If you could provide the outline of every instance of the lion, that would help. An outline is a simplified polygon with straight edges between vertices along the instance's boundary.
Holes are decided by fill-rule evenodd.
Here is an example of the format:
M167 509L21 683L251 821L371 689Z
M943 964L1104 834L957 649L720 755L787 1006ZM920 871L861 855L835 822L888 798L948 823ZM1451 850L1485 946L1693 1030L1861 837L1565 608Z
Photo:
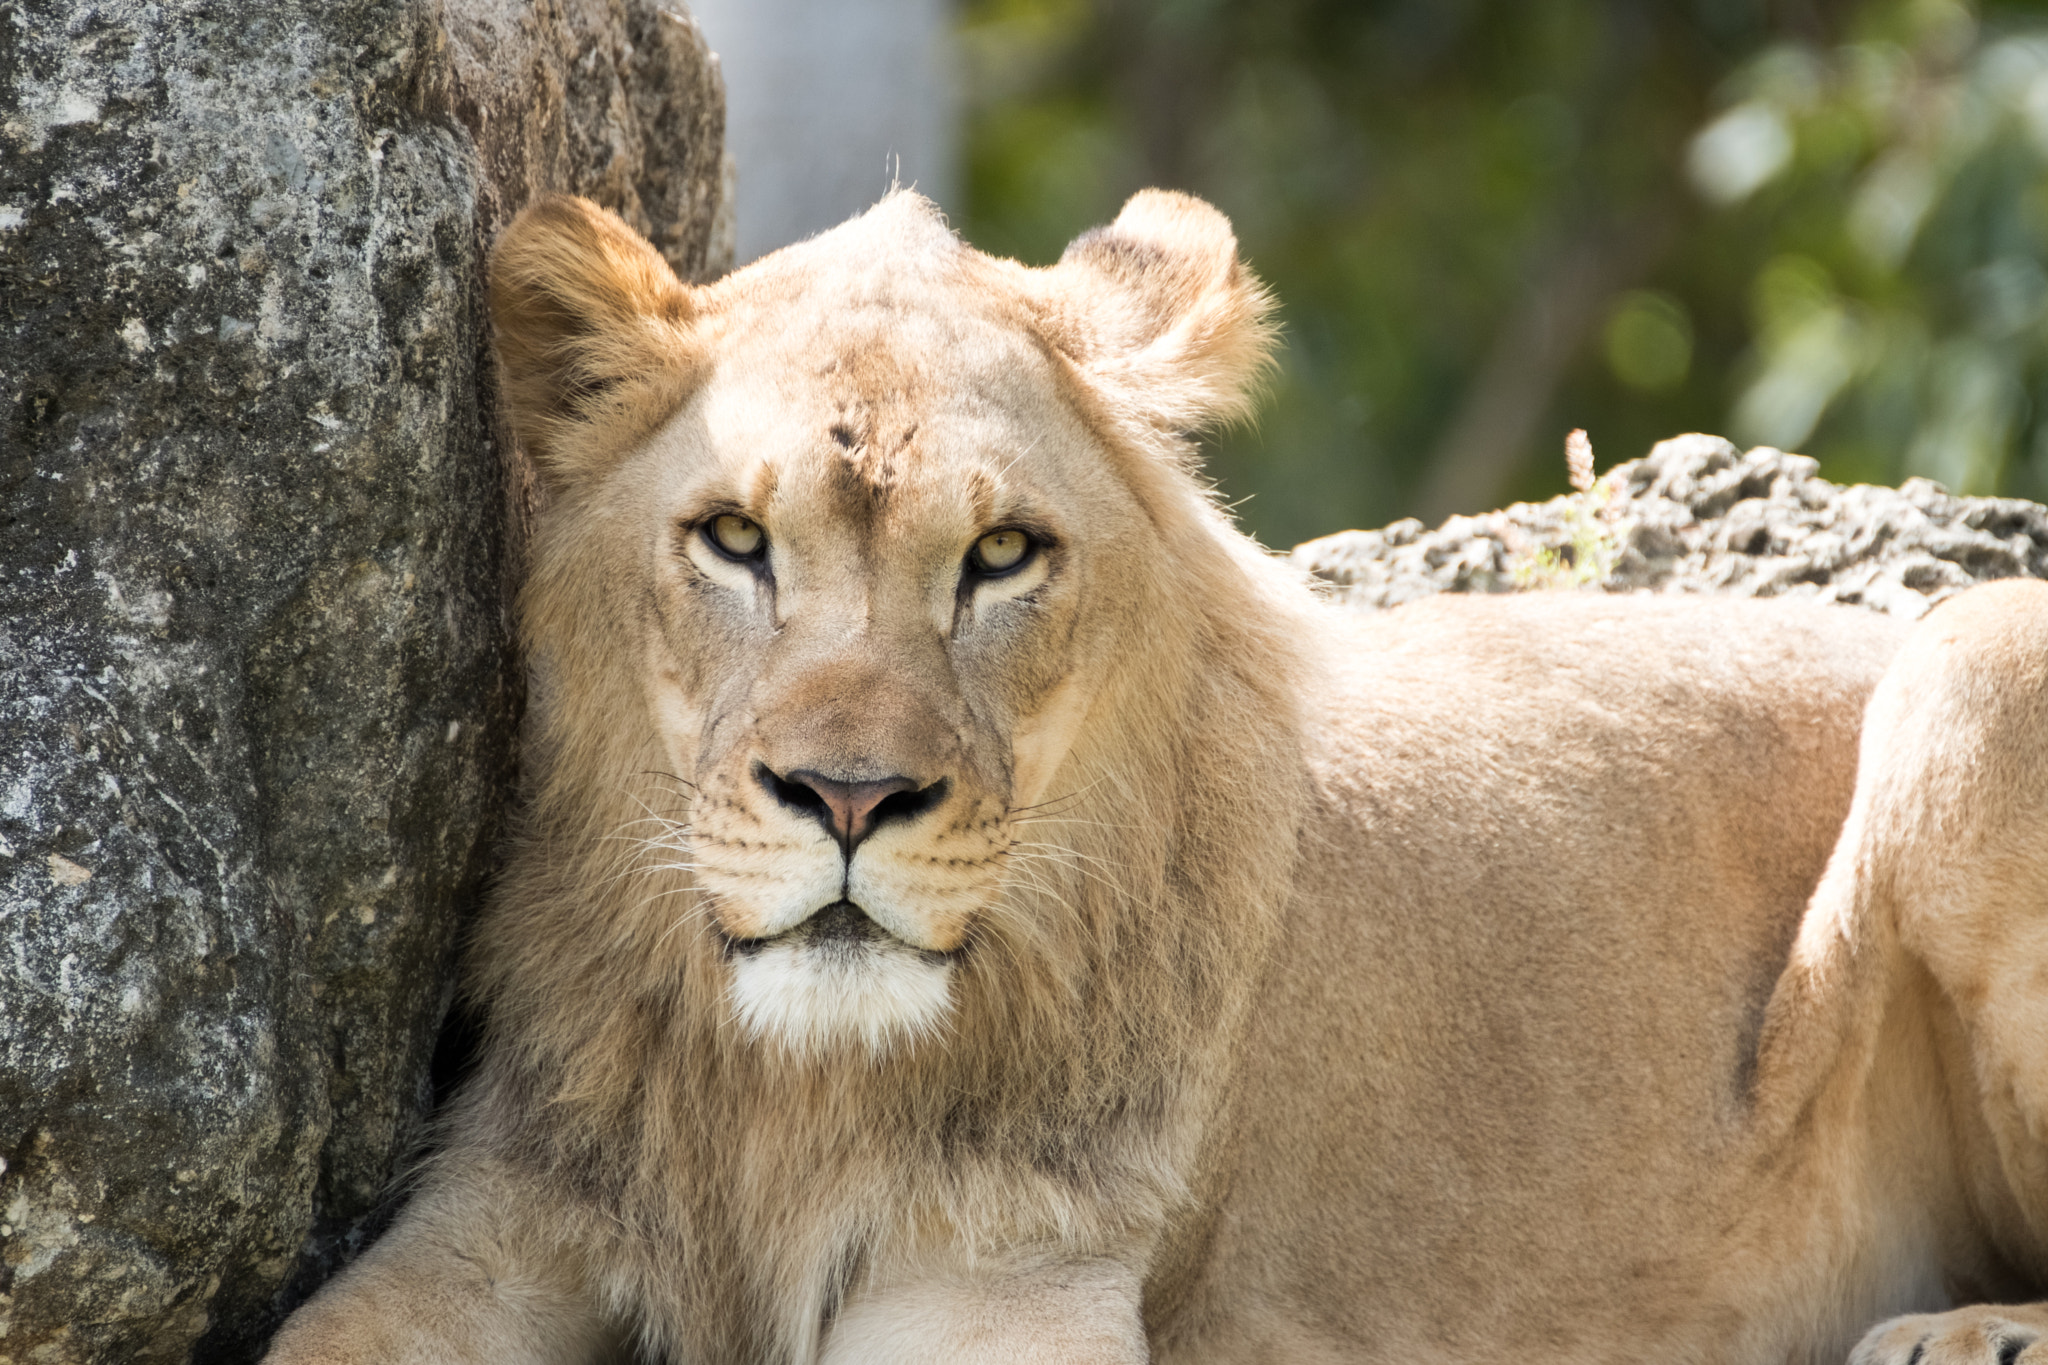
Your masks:
M395 1225L283 1327L271 1363L879 1362L1840 1361L1901 1365L2048 1360L2048 1311L2016 1305L2048 1279L2048 583L1987 584L1910 628L1839 606L1569 593L1427 601L1371 617L1336 609L1235 528L1196 468L1194 434L1247 414L1273 339L1269 302L1221 214L1192 197L1147 190L1045 269L978 254L913 193L711 284L689 288L617 218L573 197L530 205L494 248L489 286L505 399L544 492L518 618L532 670L519 835L470 949L468 987L488 1020L479 1056Z

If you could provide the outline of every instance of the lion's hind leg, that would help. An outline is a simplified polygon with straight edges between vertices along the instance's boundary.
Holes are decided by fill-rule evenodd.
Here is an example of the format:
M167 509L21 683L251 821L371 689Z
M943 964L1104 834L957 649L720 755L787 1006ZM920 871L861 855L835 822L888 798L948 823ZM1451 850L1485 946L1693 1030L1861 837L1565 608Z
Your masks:
M1925 966L1959 1026L1971 1073L1947 1077L1957 1104L1975 1098L2034 1252L2048 1252L2048 583L2025 580L1987 585L1937 609L1908 641L1872 701L1867 726L1879 728L1863 752L1885 766L1872 777L1885 789L1870 838L1889 887L1901 947Z
M1969 1207L1934 1211L1938 1223L1974 1227L1981 1262L2009 1267L2019 1288L2048 1292L2048 583L2020 580L1982 586L1938 608L1915 630L1874 694L1867 713L1857 802L1863 819L1857 870L1890 911L1900 950L1923 967L1933 987L1929 1030L1942 1041L1944 1096L1954 1137L1955 1199ZM1852 1358L1860 1365L2003 1365L2016 1359L2048 1361L2048 1306L1984 1307L1889 1322L1871 1331Z

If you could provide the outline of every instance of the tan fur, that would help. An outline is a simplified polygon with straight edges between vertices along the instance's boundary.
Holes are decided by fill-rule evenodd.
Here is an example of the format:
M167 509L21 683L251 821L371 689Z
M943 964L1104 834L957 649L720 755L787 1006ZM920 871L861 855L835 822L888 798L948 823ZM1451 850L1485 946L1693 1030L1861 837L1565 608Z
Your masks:
M579 200L544 200L509 228L493 259L493 308L515 421L551 485L520 617L533 671L521 840L472 950L471 987L490 1019L482 1064L447 1120L447 1143L393 1230L286 1326L273 1362L568 1362L636 1350L677 1362L1533 1360L1837 1360L1880 1317L2038 1287L2048 1258L2048 585L1985 588L1937 611L1902 653L1887 622L1837 608L1565 596L1422 603L1376 619L1330 610L1231 528L1190 469L1189 432L1243 414L1269 345L1265 297L1213 209L1151 191L1044 271L979 256L910 194L707 288L687 289L616 221ZM844 789L894 803L849 857L825 798ZM970 572L979 537L1014 526L1041 547L1007 578ZM724 514L763 528L766 560L734 560L706 529ZM1888 1325L1858 1359L1902 1365L1927 1329ZM1945 1339L1994 1340L1982 1317L1937 1324Z

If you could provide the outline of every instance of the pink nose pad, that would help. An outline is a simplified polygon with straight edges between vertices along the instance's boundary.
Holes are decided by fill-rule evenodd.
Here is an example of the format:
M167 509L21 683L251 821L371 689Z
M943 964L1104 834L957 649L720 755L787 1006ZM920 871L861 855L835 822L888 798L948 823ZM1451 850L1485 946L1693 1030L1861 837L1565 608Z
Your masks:
M915 784L906 779L892 779L874 782L841 783L808 774L806 783L823 798L830 812L829 827L840 842L850 848L858 844L873 828L873 812L888 797L898 792L915 790Z
M810 814L825 826L850 860L855 849L879 824L890 818L913 818L942 801L948 784L944 779L922 787L913 779L899 775L873 781L844 782L811 770L797 769L783 775L757 764L755 773L762 785L784 805Z

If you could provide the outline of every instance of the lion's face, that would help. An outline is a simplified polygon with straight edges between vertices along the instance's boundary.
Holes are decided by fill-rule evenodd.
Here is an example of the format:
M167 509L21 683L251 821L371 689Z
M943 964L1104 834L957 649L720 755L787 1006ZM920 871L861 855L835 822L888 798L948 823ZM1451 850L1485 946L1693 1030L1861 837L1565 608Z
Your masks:
M901 299L845 313L802 341L803 367L777 364L794 343L773 321L728 336L702 389L607 482L604 512L641 550L626 580L645 589L648 706L666 763L690 790L687 855L733 972L732 1003L749 1030L803 1046L851 1036L878 1047L930 1028L944 1016L952 960L1007 879L1018 812L1042 802L1087 702L1095 657L1116 614L1081 610L1149 540L1144 517L1087 430L1059 399L1048 360L984 319L924 311ZM917 357L951 356L950 374L934 375Z
M1162 321L1130 306L1086 328L1051 277L980 257L955 242L921 202L901 197L846 227L694 294L668 281L592 210L513 230L493 266L501 345L522 433L546 461L571 468L541 529L542 577L572 577L527 624L537 650L594 677L577 709L618 708L611 726L638 726L681 804L655 810L655 857L689 872L705 926L724 958L731 1016L749 1035L810 1054L849 1044L880 1052L940 1028L953 1002L952 977L982 918L1020 878L1020 819L1064 793L1057 780L1120 641L1151 628L1125 585L1155 574L1162 542L1128 458L1117 455L1075 358L1097 350L1122 362ZM1192 265L1154 247L1107 241L1093 286L1108 299L1151 277L1172 283L1174 316L1187 314L1191 271L1258 303L1225 229ZM575 301L561 298L568 253L598 275ZM515 296L521 268L551 288Z

